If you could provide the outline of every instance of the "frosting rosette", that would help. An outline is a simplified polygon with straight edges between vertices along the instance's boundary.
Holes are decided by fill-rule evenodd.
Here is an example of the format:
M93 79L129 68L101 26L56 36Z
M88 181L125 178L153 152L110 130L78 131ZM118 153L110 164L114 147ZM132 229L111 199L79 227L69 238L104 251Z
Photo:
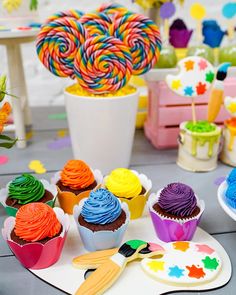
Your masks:
M228 184L229 185L236 184L236 168L234 168L230 173L227 178L226 180Z
M117 168L112 171L105 179L105 185L108 190L112 192L115 196L119 197L128 198L126 199L132 198L140 194L142 190L142 185L137 175L130 170L125 168Z
M86 163L80 160L69 160L66 164L61 172L61 176L60 174L62 184L71 188L72 189L81 189L86 188L92 184L95 181L94 174Z
M169 184L161 191L159 200L158 201L159 206L168 213L178 216L183 217L190 216L193 212L195 209L197 205L197 200L195 195L192 189L188 186L184 184L180 183L172 183L170 184Z
M22 239L29 242L34 242L42 240L45 238L51 238L58 234L61 229L61 225L57 218L55 213L51 207L43 203L31 203L21 207L16 214L15 227L14 231L17 236Z
M37 179L33 176L25 173L20 176L16 178L9 184L8 191L8 197L12 199L16 199L18 203L22 205L27 204L31 202L36 202L40 200L44 195L45 194L45 190L43 184Z
M121 207L120 202L112 193L105 189L100 188L96 191L92 191L89 196L89 197L84 203L82 209L81 214L87 222L95 224L106 224L111 223L117 219L120 215L122 210Z

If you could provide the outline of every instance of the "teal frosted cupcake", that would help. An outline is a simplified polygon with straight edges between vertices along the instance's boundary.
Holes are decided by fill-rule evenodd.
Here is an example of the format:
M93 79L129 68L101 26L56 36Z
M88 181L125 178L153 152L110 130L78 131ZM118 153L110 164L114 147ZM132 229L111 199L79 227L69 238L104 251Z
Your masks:
M52 207L54 206L55 200L57 196L57 189L55 185L50 183L45 180L39 180L33 176L29 174L25 173L17 177L12 181L7 184L6 188L0 189L0 202L4 207L8 215L15 216L19 208L24 205L34 202L40 202L45 203Z

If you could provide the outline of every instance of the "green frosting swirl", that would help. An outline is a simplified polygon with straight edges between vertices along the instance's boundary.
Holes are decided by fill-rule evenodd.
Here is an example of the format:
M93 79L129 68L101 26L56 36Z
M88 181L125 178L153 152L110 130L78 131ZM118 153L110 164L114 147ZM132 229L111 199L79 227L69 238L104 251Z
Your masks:
M216 126L215 126L212 124L206 121L199 121L194 124L193 122L189 122L185 124L186 129L191 131L192 132L202 133L207 132L205 133L211 132L216 130Z
M39 200L44 196L45 190L43 184L37 179L31 175L27 174L22 174L22 175L14 179L10 184L8 190L8 196L9 198L17 200L17 203L22 205L27 204L31 202L35 202Z

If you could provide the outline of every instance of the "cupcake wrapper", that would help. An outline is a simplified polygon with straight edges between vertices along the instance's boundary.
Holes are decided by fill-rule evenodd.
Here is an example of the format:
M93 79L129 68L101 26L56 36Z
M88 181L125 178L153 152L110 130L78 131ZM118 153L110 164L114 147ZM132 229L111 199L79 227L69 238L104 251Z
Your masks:
M18 210L18 209L7 205L6 202L8 195L8 188L10 184L10 181L6 186L6 188L1 189L0 192L0 202L4 208L8 216L12 216L15 217ZM48 205L53 208L54 206L57 195L58 195L57 188L54 184L50 184L47 180L42 179L40 180L43 185L45 190L49 191L53 195L53 199L45 203Z
M174 219L167 217L163 216L159 214L153 209L153 204L157 203L161 190L156 194L151 194L148 204L150 213L155 230L158 238L165 242L180 241L189 241L192 239L198 225L200 221L201 216L205 208L205 204L203 200L198 200L197 205L200 209L200 211L198 215L194 217L183 220L179 219Z
M69 218L67 214L64 214L63 210L59 208L53 208L56 214L58 219L62 225L63 229L61 234L57 237L53 238L46 243L42 244L38 242L33 242L28 244L22 245L17 244L16 242L12 241L10 236L13 229L15 225L15 217L9 217L5 220L4 224L4 228L2 230L2 234L4 239L8 244L10 248L22 265L27 268L36 269L41 269L46 268L52 265L58 261L60 257L61 253L69 228Z
M170 35L169 40L170 44L176 48L185 48L187 47L193 32L193 30L179 30L173 29L171 30L170 31Z
M61 191L59 187L57 187L58 193L58 199L60 206L64 211L66 213L72 215L74 206L78 204L83 199L88 197L91 191L91 190L88 190L81 193L77 195L72 192L66 192ZM97 190L101 185L103 181L103 176L100 170L96 169L97 170L92 170L95 180L97 183L97 185L93 190ZM56 185L57 183L60 179L60 175L61 171L58 171L53 177L50 182Z
M125 211L126 215L126 221L121 227L114 231L98 231L94 232L91 230L79 224L78 219L82 209L85 200L82 200L78 206L77 204L74 208L74 218L77 225L78 231L85 248L89 251L92 252L107 249L119 247L121 243L129 222L130 216L127 204L123 203L121 205L122 209Z
M147 176L143 174L139 174L136 170L131 170L139 179L146 192L130 199L119 197L122 203L123 202L127 204L130 212L130 218L132 219L136 219L141 217L143 213L144 209L145 206L150 193L151 187L152 189L152 184L151 180L147 178Z

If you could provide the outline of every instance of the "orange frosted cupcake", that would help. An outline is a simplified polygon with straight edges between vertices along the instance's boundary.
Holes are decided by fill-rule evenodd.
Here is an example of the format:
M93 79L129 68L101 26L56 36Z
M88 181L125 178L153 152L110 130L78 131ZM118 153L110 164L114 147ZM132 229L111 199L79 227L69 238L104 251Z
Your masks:
M39 269L48 267L56 262L60 257L61 253L69 227L69 220L68 215L64 213L62 209L58 208L53 209L49 206L43 203L31 203L21 207L18 211L15 217L10 217L5 220L4 227L2 231L3 237L7 242L12 251L20 262L27 268Z
M69 160L61 171L57 172L52 179L52 183L56 184L58 189L58 198L60 205L67 214L73 214L73 207L80 202L81 199L88 197L89 193L93 190L98 188L102 184L103 178L102 173L98 170L93 170L84 162L80 160Z

